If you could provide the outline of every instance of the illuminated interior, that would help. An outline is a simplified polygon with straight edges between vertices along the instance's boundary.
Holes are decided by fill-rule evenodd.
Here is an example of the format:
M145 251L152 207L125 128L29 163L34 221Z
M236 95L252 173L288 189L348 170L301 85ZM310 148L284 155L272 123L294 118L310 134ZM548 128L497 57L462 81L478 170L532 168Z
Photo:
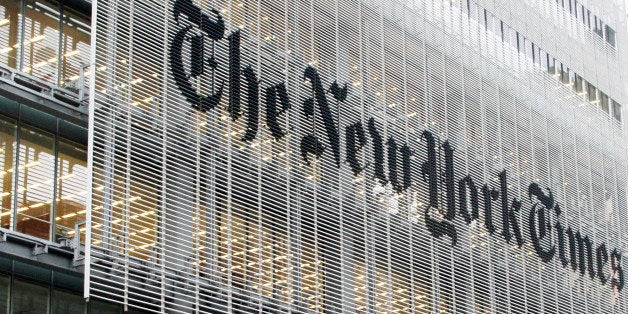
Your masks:
M194 225L195 266L215 263L222 283L294 305L297 295L309 310L324 312L332 297L326 296L324 255L315 242L292 239L286 222L241 204L221 207L212 244L206 241L207 225L215 218L206 216L210 210L201 203L190 216ZM4 228L55 241L62 237L73 237L85 218L86 208L85 196L91 191L87 185L86 147L48 131L0 117L0 195L2 199L0 225ZM89 58L89 26L84 18L70 9L44 1L8 0L0 3L0 62L53 84L73 88L79 79L79 69ZM103 169L95 169L94 195L92 244L114 252L129 252L130 256L144 260L155 260L158 254L162 229L158 210L165 208L159 188L161 177L133 157L128 147L112 148L114 157L96 158L113 160L112 178L105 178ZM349 279L355 312L364 313L373 308L378 313L429 312L431 294L419 281L401 275L407 271L395 269L397 261L375 265L372 272L360 261L351 262L353 278ZM241 140L246 128L243 119L230 122L228 128L216 127L231 119L226 112L216 110L215 114L195 114L197 132L229 142L234 151L247 149L266 163L277 161L281 168L302 167L305 179L322 183L323 169L317 160L308 165L292 163L290 157L298 153L292 150L288 140L275 142L266 131L248 143ZM147 116L163 110L160 81L161 70L137 55L133 69L126 58L114 60L120 70L114 80L117 84L105 91L103 80L96 82L101 93L117 93L130 104L129 114L141 111L142 115L129 115L129 125L151 128L155 126ZM420 119L423 126L431 122L419 115L427 105L420 103L431 96L436 108L447 107L443 101L419 88L402 91L403 77L390 75L385 85L376 70L368 77L360 67L364 63L376 69L384 67L377 59L361 61L361 57L349 52L350 82L356 89L367 80L372 81L363 91L394 112L406 98L415 110L403 113L409 118ZM287 36L281 36L282 32L290 33L279 12L281 6L262 10L259 21L248 23L253 10L243 0L221 6L223 13L232 10L232 23L243 29L252 28L270 46L282 51ZM621 122L620 105L588 83L589 102L597 103L604 112L613 113L616 120ZM483 149L481 122L469 119L467 130L469 148ZM323 60L333 59L332 53L312 44L307 62L325 71ZM408 63L409 81L423 81L426 69ZM300 41L310 46L309 32L299 31ZM401 64L390 63L389 73L402 73ZM548 58L548 71L556 75L556 60ZM443 308L450 308L451 295L437 303ZM562 71L561 81L570 86L569 71ZM580 95L584 87L583 82L575 84L574 89ZM434 124L447 118L436 111ZM210 87L200 84L199 90L206 95ZM209 70L200 80L211 81ZM219 107L227 108L226 96ZM486 311L486 307L478 306L477 312ZM477 246L485 247L487 243L478 241ZM105 65L95 71L107 71ZM271 53L261 51L263 58ZM528 175L524 168L520 176ZM355 178L355 184L365 179ZM330 19L322 25L333 24ZM108 203L98 201L111 198Z
M149 259L156 243L157 225L157 217L156 213L157 203L157 194L155 189L148 183L141 173L137 173L132 183L116 181L113 186L106 187L102 185L95 186L93 191L94 199L98 199L105 193L112 193L116 200L106 207L96 201L92 210L92 226L93 230L92 239L92 244L100 246L109 246L112 250L121 252L127 249L132 256L143 259ZM154 197L138 196L141 190L144 195L150 194ZM99 174L95 172L95 181L100 181ZM72 229L69 234L75 234ZM86 229L82 226L81 231Z
M22 125L19 130L18 161L16 200L17 204L17 217L13 222L15 230L44 239L51 239L51 215L52 211L54 184L55 159L54 152L54 135L28 126ZM21 170L18 165L25 165Z
M0 215L0 221L3 228L10 228L12 224L12 211L13 197L12 197L14 182L13 175L15 162L14 153L16 145L16 127L15 122L5 119L0 119L0 152L0 158L2 170L0 173L2 176L1 186L2 208Z
M54 134L26 124L19 124L7 117L0 116L0 155L2 180L1 193L2 198L1 227L55 242L61 237L72 237L77 223L85 220L86 205L85 198L88 192L87 181L86 146L60 137Z
M57 176L59 178L57 188L57 195L59 195L56 200L56 234L66 237L72 236L74 232L76 224L85 221L86 203L86 197L88 190L86 186L87 170L87 164L86 147L67 140L60 140L58 147Z
M8 118L0 117L0 154L2 181L1 185L2 209L0 219L2 227L44 239L55 241L60 237L73 237L76 224L85 220L87 187L87 158L85 145L58 136L54 130L54 125L46 125L47 131L31 126L27 123L18 123ZM89 60L90 44L90 19L57 1L7 0L0 2L0 64L21 71L47 83L76 90L80 69Z
M412 286L409 278L405 277L393 271L386 270L384 267L376 267L374 281L372 282L367 282L367 274L365 264L358 262L355 266L354 291L355 309L357 313L368 313L369 297L368 289L373 288L374 305L376 313L427 313L429 308L428 300L417 281ZM414 307L414 312L411 307Z
M315 247L311 244L303 243L300 258L296 258L290 250L290 243L286 234L278 230L277 226L264 226L260 227L258 219L254 215L242 217L233 213L230 220L228 213L224 212L221 216L219 231L219 253L218 264L224 282L243 289L248 289L267 297L271 297L287 303L293 303L292 295L294 286L294 273L298 272L301 278L301 297L311 310L322 311L324 300L323 284L324 280L322 262Z
M46 82L71 89L77 89L76 83L79 79L79 69L89 61L90 43L90 32L89 19L75 12L67 6L60 6L58 2L37 1L29 0L9 0L0 2L0 63L7 66L32 75Z

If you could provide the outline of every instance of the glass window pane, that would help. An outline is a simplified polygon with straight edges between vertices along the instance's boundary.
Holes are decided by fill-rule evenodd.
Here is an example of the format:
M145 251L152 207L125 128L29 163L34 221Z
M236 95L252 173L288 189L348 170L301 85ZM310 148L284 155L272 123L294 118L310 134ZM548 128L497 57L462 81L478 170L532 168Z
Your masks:
M594 16L595 24L594 22L595 26L594 32L599 35L597 36L603 37L603 26L604 24L602 20L596 16Z
M615 32L612 28L607 25L606 26L606 39L607 41L611 46L615 47L616 43L615 38Z
M89 20L71 12L66 8L64 11L62 22L63 24L62 29L61 56L62 60L61 69L61 81L59 85L70 88L78 88L77 83L79 79L79 71L81 66L89 62L90 46L90 31Z
M507 25L502 21L500 25L501 37L501 38L503 42L507 42L508 40L508 38Z
M47 287L34 284L16 279L13 284L12 295L11 293L12 305L11 303L13 313L48 313L49 295L49 288Z
M563 84L568 85L571 83L570 80L570 72L568 68L563 64L561 64L561 69L560 78Z
M548 73L553 76L556 74L556 62L554 58L548 54L546 55L547 59L548 68Z
M494 28L495 20L492 14L491 14L487 12L486 17L486 30L489 32L494 32Z
M0 314L3 314L8 313L9 298L10 278L9 276L4 275L0 275Z
M21 2L17 0L5 0L0 3L0 63L9 67L14 68L18 68L17 56L18 49L14 47L20 40L19 38L20 32L20 16Z
M322 313L324 301L323 283L323 266L320 254L312 241L307 241L302 244L300 264L291 264L287 258L291 254L285 249L288 247L287 230L281 228L286 224L280 220L260 226L257 213L242 205L234 205L229 219L229 212L225 211L220 215L221 225L218 230L218 257L217 261L225 283L230 279L233 285L243 289L249 289L256 293L260 293L265 296L291 302L291 276L287 270L294 266L301 273L302 296L310 309L319 309Z
M585 93L584 92L583 81L582 77L576 74L575 77L575 86L574 86L576 93L581 94Z
M56 237L71 237L76 223L85 221L85 209L86 211L85 197L87 193L87 170L86 159L87 161L86 149L83 145L65 140L60 140L58 147L57 176L57 188L56 213L55 217L56 223Z
M22 71L33 75L47 82L57 84L59 36L59 12L57 5L46 2L38 1L28 1L26 5L24 28Z
M621 122L621 104L613 100L613 115L616 120L620 122Z
M583 6L585 5L581 5L581 16L583 24L586 26L587 18L587 14L586 10L587 11L585 7Z
M12 225L12 214L14 174L16 138L16 124L0 116L0 194L2 202L0 217L0 226L3 228L10 229Z
M53 290L53 314L72 314L85 313L86 307L86 303L82 297L82 296L58 290Z
M28 126L22 126L20 130L19 149L18 183L17 190L18 197L17 204L18 217L16 230L23 233L46 239L50 239L50 217L53 194L54 174L54 139L53 135Z
M149 162L139 158L131 161L131 180L129 185L122 184L122 173L114 178L114 182L121 182L112 187L115 199L110 208L105 208L102 203L93 207L92 218L93 224L92 243L98 244L105 243L116 237L129 237L130 252L135 258L150 259L154 251L154 247L157 242L157 225L158 221L157 212L159 196L154 174L157 169ZM94 199L101 199L105 189L103 185L97 184L94 188ZM103 182L102 174L95 172L95 182ZM125 222L128 218L130 231L126 229ZM102 227L106 222L110 222L110 227ZM74 230L67 233L73 236Z
M478 21L479 19L478 7L477 4L474 2L476 1L469 0L468 3L469 16L471 20Z
M94 300L89 302L90 311L88 312L91 314L116 314L121 313L121 309L120 305L98 301Z
M603 93L600 93L600 107L604 112L609 113L610 111L609 99L607 95Z
M597 90L595 86L590 83L587 83L587 90L588 98L590 102L596 102L597 100Z
M574 10L576 6L574 4L574 0L569 0L569 13L574 14L575 12L575 10Z
M549 58L546 57L547 55L543 50L539 48L539 59L540 67L541 69L549 72L548 67L549 67L548 62L549 62Z

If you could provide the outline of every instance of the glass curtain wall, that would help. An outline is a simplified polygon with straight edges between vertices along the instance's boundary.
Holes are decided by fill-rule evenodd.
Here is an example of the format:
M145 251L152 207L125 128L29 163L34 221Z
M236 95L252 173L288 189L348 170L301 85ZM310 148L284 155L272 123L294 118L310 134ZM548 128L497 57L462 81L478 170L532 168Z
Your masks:
M67 314L92 313L93 314L119 314L123 313L121 306L96 300L86 302L80 294L74 291L69 291L49 284L16 278L12 279L10 275L0 274L0 314L11 313L44 313Z
M17 69L49 83L72 89L74 85L79 79L80 68L89 61L90 31L89 18L64 5L59 1L52 2L33 0L2 0L0 4L0 64L13 69Z
M2 199L2 210L0 214L0 227L55 242L61 237L72 237L77 223L84 221L86 209L85 198L87 191L87 161L85 145L62 138L54 134L26 124L20 124L10 118L0 115L0 195Z

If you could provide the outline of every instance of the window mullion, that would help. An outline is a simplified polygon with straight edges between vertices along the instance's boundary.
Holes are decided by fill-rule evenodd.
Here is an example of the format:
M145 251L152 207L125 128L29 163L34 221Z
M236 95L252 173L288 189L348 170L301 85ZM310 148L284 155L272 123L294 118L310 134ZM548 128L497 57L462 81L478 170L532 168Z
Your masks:
M18 194L17 192L19 180L19 172L20 148L21 122L22 106L20 105L17 122L16 129L16 138L14 155L13 178L13 184L12 191L13 195L12 212L10 222L10 229L15 232L17 224L17 212Z
M62 69L63 63L63 52L62 48L63 44L63 21L65 13L65 6L62 0L59 8L58 31L58 35L57 58L57 70L56 85L61 86Z
M55 237L56 235L56 225L57 199L60 199L61 195L57 195L58 191L59 177L58 169L59 171L59 136L58 138L59 130L59 118L56 121L56 130L54 136L54 140L53 151L54 159L53 166L54 166L53 173L53 184L51 208L49 215L51 223L50 226L50 235L49 237L52 242L56 241Z

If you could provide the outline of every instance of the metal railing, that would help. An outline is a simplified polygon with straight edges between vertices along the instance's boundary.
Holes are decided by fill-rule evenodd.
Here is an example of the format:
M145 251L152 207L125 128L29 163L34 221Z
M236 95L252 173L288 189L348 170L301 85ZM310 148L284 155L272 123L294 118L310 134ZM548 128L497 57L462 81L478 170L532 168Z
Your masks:
M86 73L86 69L89 68L89 64L85 64L80 67L78 84L76 86L76 91L43 81L42 79L9 67L0 64L0 80L4 83L13 85L39 95L50 100L63 103L67 106L82 111L87 111L88 86L85 79Z

